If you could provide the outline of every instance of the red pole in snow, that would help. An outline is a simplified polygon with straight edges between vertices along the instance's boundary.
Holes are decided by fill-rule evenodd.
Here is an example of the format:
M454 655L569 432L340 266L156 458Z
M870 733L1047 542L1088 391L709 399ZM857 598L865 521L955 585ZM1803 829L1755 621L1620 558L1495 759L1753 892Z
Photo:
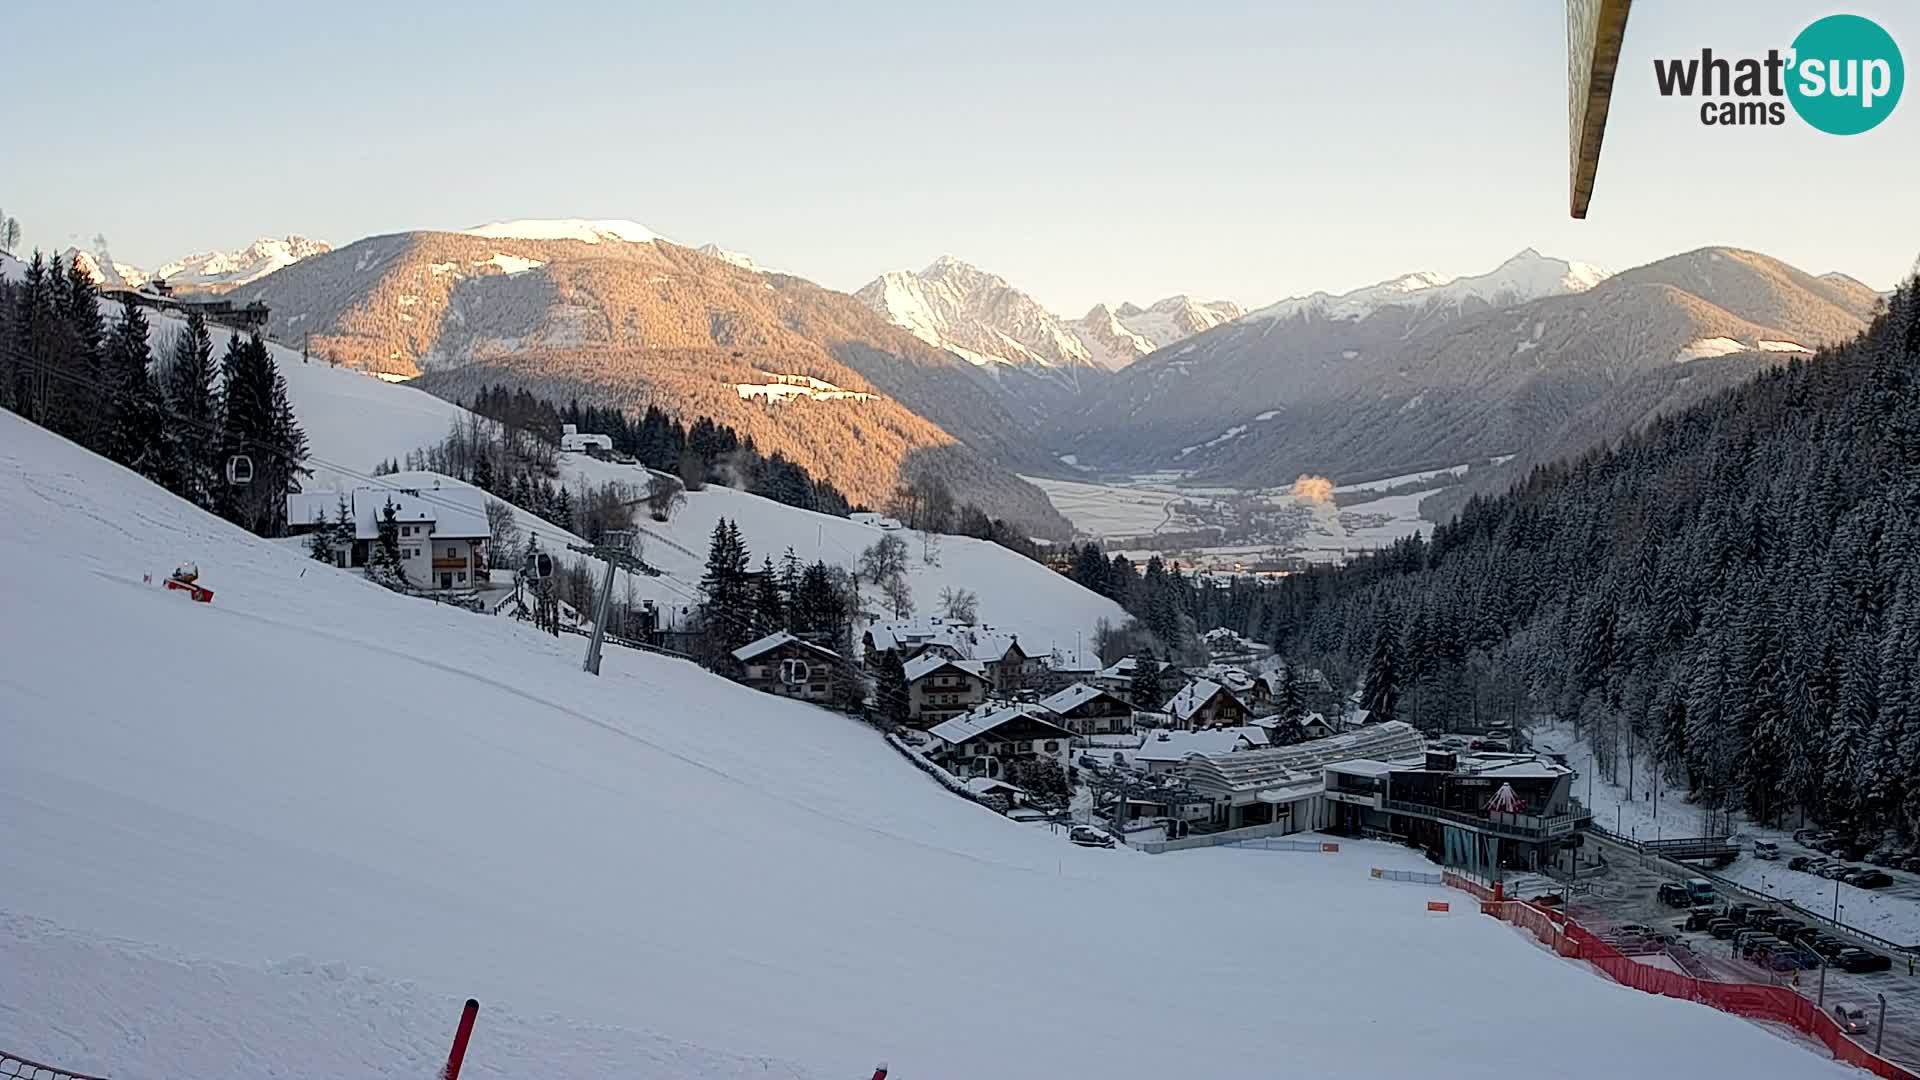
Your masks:
M457 1080L467 1048L479 1007L477 999L468 999L464 1006L448 1061L443 1073L443 1080Z

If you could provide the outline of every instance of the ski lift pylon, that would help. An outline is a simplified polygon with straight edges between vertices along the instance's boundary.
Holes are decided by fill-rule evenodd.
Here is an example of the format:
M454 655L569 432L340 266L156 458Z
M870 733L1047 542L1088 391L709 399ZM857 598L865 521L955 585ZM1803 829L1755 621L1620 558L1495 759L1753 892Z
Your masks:
M226 475L229 483L235 485L249 484L253 481L254 473L253 463L248 455L242 454L236 454L229 458L226 465Z

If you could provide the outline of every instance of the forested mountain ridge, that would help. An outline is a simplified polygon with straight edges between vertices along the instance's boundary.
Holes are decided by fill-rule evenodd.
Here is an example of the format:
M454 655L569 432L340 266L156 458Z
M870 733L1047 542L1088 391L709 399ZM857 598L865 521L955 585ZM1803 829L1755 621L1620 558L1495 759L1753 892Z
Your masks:
M280 338L305 344L315 356L396 376L426 372L422 387L459 400L488 383L521 386L544 397L625 408L636 415L655 402L674 413L712 417L830 481L856 501L879 505L904 478L939 469L964 496L1038 536L1065 536L1068 526L1038 490L1007 471L1044 462L1022 422L966 362L890 325L853 298L787 275L763 272L661 240L495 235L523 230L502 227L486 234L419 232L374 237L301 261L238 291L271 305Z
M1536 470L1505 496L1474 498L1428 542L1413 538L1340 569L1298 575L1279 586L1281 648L1364 674L1363 703L1375 712L1442 729L1524 714L1562 716L1579 722L1608 772L1645 783L1652 768L1694 797L1777 821L1796 809L1872 841L1888 830L1920 836L1920 298L1918 278L1899 288L1865 334L1809 359L1798 358L1650 424L1613 448Z

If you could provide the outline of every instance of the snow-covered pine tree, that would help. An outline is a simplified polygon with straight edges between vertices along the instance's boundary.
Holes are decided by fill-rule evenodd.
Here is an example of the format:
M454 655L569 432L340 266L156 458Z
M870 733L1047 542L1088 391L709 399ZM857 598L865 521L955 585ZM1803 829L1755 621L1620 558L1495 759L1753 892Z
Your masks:
M1164 704L1165 692L1163 685L1161 663L1148 651L1142 651L1134 655L1133 669L1129 682L1128 696L1135 708L1148 711L1157 710Z

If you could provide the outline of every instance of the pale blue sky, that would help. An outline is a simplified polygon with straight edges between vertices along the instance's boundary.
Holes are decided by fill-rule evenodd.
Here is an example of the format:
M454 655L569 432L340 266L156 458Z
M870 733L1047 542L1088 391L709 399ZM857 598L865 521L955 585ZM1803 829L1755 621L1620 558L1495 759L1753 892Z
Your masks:
M1558 0L1296 3L847 3L81 4L28 0L0 14L14 95L0 128L0 206L22 220L28 245L60 247L105 233L117 260L151 266L190 251L241 246L256 236L301 233L339 244L377 233L524 217L631 217L684 244L715 242L842 290L949 251L1005 276L1070 315L1098 300L1149 300L1176 290L1258 304L1317 288L1346 289L1412 269L1478 273L1524 246L1617 269L1707 243L1754 247L1816 272L1840 268L1884 289L1909 269L1920 247L1920 101L1904 101L1879 129L1847 139L1803 126L1703 128L1692 105L1655 94L1650 58L1785 48L1806 22L1841 9L1875 18L1920 60L1920 8L1893 0L1865 0L1842 9L1800 0L1636 4L1590 219L1567 218L1563 3Z

